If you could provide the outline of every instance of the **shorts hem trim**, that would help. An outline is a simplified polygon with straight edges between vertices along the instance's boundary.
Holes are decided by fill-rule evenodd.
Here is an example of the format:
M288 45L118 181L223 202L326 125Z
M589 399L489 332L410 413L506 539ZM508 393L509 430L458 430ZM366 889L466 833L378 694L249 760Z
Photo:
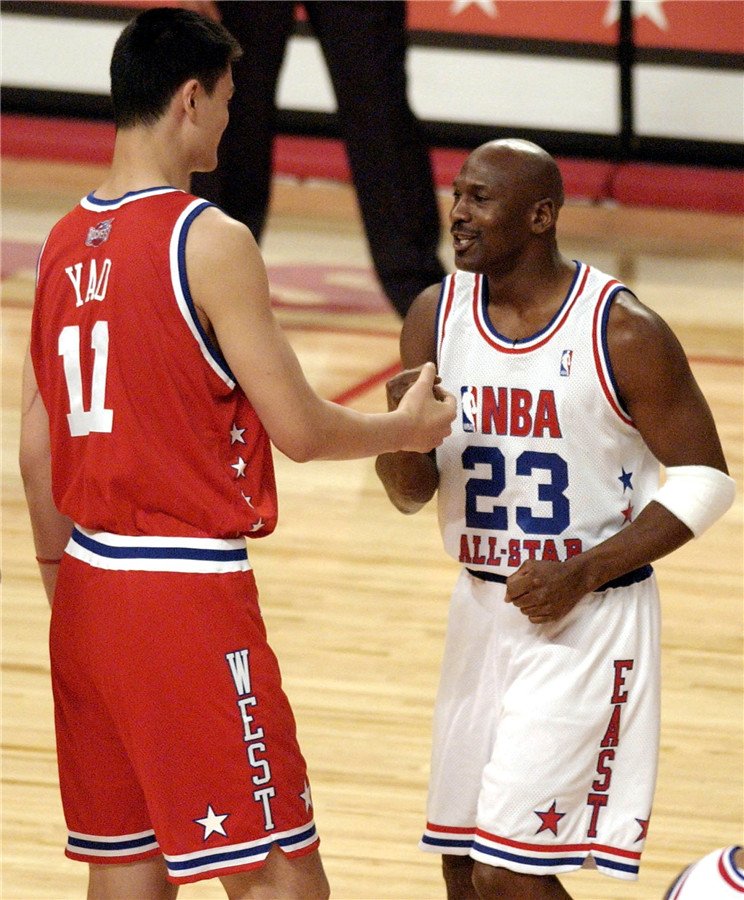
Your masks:
M287 857L305 855L318 847L319 839L314 823L310 821L304 825L273 834L257 840L237 844L217 846L191 853L179 854L164 853L169 879L175 883L188 882L222 875L230 871L249 870L263 864L273 846L277 844Z
M263 854L243 863L230 866L209 868L202 871L190 874L178 875L173 874L169 869L167 873L168 881L175 884L187 884L257 869L263 866L270 851L272 844ZM317 836L313 843L299 849L287 850L279 844L286 857L290 859L303 857L317 850L320 842Z
M482 863L500 866L526 874L560 874L583 868L587 859L591 859L599 872L604 875L625 880L637 880L641 856L640 852L627 850L593 842L538 844L503 838L486 832L476 827L449 827L427 823L426 830L418 847L426 852L454 855L468 855Z

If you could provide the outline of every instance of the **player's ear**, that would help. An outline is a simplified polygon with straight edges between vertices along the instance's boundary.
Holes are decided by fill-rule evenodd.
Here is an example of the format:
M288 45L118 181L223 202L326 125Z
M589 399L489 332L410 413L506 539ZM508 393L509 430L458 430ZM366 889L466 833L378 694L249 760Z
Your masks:
M547 231L556 224L557 210L555 202L552 198L543 198L533 205L532 212L532 228L535 233L541 234Z
M200 85L198 79L190 79L181 86L178 93L180 104L186 116L193 120L196 114L199 92L200 94Z

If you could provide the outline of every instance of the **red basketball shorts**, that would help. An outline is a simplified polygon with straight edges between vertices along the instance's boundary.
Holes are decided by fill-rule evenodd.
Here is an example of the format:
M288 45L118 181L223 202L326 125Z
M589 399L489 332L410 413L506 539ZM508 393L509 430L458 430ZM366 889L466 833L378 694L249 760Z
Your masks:
M182 883L259 867L275 843L289 856L311 853L318 845L305 762L297 743L294 717L282 688L278 663L269 646L243 541L122 537L75 529L60 569L52 616L50 642L60 784L69 835L66 855L89 863L125 863L163 854L171 881Z

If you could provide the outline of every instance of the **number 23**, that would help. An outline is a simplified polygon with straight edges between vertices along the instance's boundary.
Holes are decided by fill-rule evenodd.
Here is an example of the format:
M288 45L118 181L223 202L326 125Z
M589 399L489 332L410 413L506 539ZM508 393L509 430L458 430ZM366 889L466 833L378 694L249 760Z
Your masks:
M522 531L528 534L555 535L562 533L570 523L569 501L564 492L568 485L568 467L566 461L556 454L533 451L524 451L517 457L515 471L517 476L530 476L536 470L549 471L551 478L550 482L537 484L537 497L539 501L550 502L552 509L552 516L535 516L529 506L516 506L516 522ZM478 498L498 498L506 486L506 459L499 448L484 446L468 446L462 454L463 469L473 470L477 464L487 464L491 470L491 478L470 478L465 485L466 503L466 523L467 527L491 530L508 530L508 507L493 504L491 511L485 512L478 509Z

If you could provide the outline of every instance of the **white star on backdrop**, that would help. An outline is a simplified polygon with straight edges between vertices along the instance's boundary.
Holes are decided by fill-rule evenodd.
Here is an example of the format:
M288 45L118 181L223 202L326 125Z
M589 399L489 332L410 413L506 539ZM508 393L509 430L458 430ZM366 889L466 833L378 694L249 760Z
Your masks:
M231 465L236 471L236 478L245 477L245 470L247 463L239 455L237 463Z
M632 15L634 19L637 19L645 17L652 21L660 30L668 30L668 21L664 12L662 5L665 0L633 0L632 5ZM608 7L603 22L607 26L614 24L619 20L620 10L620 0L609 0Z
M206 815L204 818L194 820L196 824L201 825L204 829L204 834L203 839L206 840L211 834L216 833L226 837L227 835L222 823L230 814L216 814L210 804L208 807Z
M230 432L231 444L238 442L244 444L245 444L245 440L242 436L245 430L244 428L238 429L236 423L234 423Z
M498 15L495 0L452 0L450 11L453 16L458 14L472 5L476 6L490 18L494 18Z

